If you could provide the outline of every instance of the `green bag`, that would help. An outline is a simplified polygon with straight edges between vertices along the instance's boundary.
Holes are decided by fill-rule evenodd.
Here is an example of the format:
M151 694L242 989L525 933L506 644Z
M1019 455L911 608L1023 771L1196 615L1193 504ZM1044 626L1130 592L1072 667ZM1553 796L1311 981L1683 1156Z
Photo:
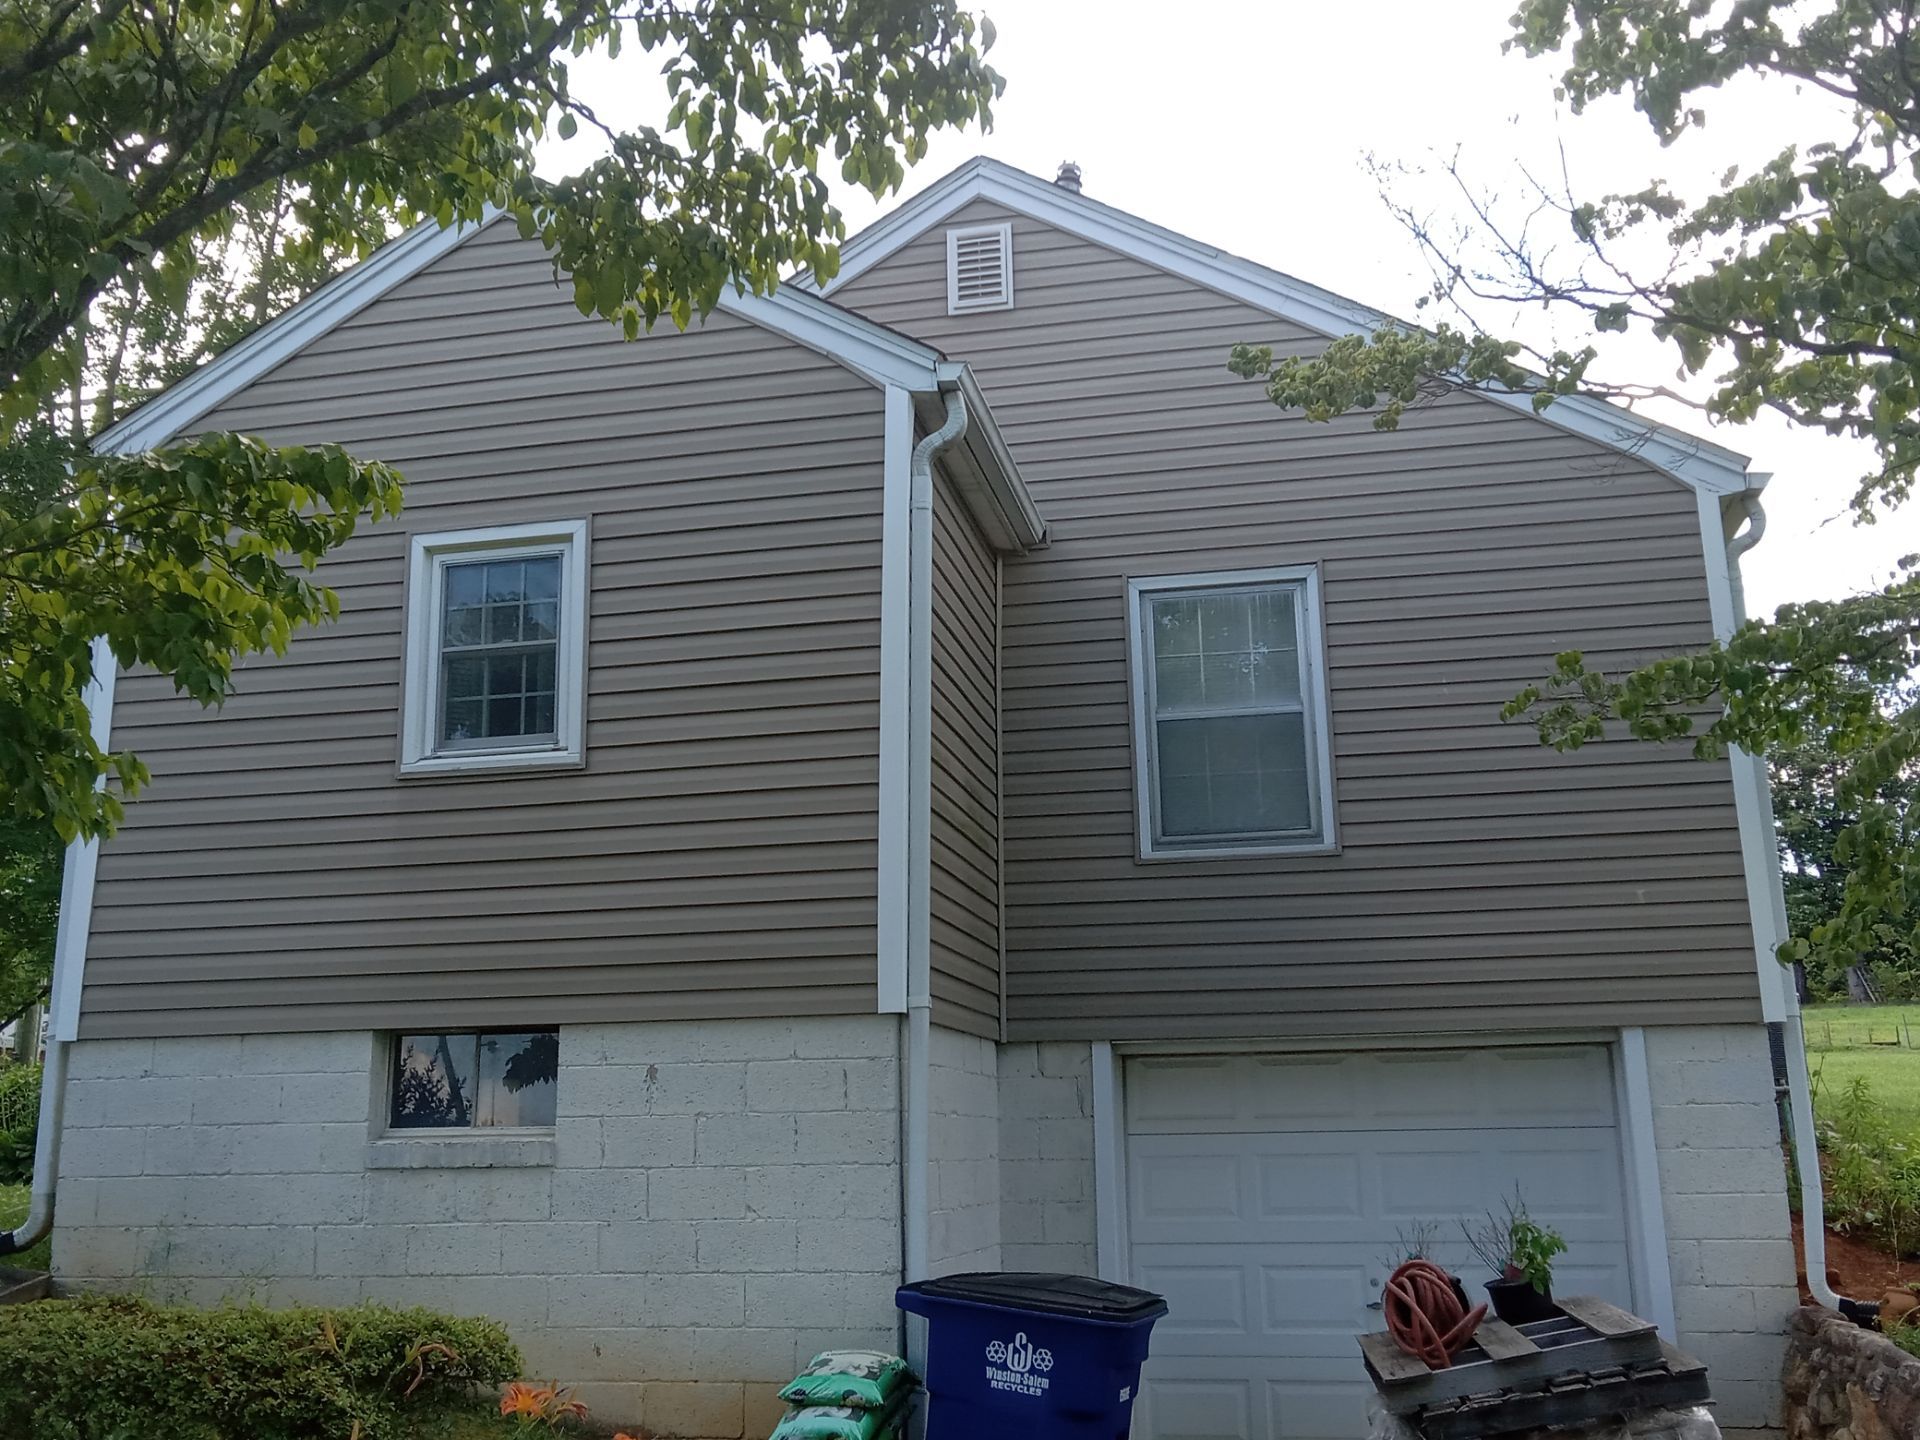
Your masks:
M897 1419L904 1407L881 1410L846 1407L813 1406L789 1411L774 1431L771 1440L880 1440L895 1433Z
M903 1359L883 1352L861 1351L832 1351L819 1353L795 1379L780 1391L780 1397L796 1407L822 1406L871 1411L885 1408L904 1390L910 1390L917 1383Z

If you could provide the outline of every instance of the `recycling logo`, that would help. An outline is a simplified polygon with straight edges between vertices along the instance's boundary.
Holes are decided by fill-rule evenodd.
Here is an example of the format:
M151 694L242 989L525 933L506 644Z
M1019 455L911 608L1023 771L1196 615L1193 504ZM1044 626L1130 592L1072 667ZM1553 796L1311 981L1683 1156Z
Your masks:
M1033 1344L1025 1332L1018 1332L1011 1342L995 1341L989 1343L985 1350L987 1380L992 1389L1035 1397L1043 1396L1049 1387L1048 1373L1054 1368L1055 1360L1050 1350Z

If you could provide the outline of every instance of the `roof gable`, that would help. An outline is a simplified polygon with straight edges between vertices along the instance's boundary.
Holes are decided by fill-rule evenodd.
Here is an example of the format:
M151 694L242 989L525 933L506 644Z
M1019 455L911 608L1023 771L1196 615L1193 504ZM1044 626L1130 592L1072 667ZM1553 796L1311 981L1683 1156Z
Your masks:
M498 211L477 223L442 228L431 222L417 226L325 285L102 433L93 446L99 452L122 452L151 447L185 431L262 375L363 311L502 218ZM878 385L898 385L916 393L937 388L956 370L939 351L815 296L784 287L769 296L723 292L716 308L833 359Z
M858 234L843 247L841 269L820 292L830 296L973 202L982 199L1248 304L1323 336L1368 335L1381 326L1400 323L1390 316L1264 266L1224 252L987 157L975 157ZM1746 456L1598 400L1579 396L1559 398L1545 413L1535 412L1529 395L1478 390L1485 399L1535 416L1543 422L1627 454L1698 491L1721 496L1750 489Z

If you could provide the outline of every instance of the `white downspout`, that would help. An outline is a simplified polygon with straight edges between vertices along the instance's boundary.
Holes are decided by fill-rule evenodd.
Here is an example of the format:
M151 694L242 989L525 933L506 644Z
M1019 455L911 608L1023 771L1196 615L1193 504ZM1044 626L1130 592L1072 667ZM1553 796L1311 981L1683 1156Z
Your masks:
M76 1035L99 842L77 840L68 846L64 863L49 1007L47 1054L43 1070L35 1158L28 1214L15 1230L0 1233L0 1258L28 1249L46 1237L52 1229L62 1133L70 1045ZM93 676L83 693L95 744L105 751L109 743L116 659L104 639L94 641L92 657Z
M930 1244L929 1172L931 1003L929 934L933 548L933 458L965 433L969 417L958 388L945 391L946 420L913 449L910 466L908 697L908 824L907 1035L903 1151L903 1245L906 1279L910 1282L928 1277ZM925 1374L925 1325L908 1322L908 1360L917 1373Z
M1802 1203L1802 1260L1809 1292L1817 1303L1863 1324L1874 1325L1880 1306L1838 1295L1827 1280L1823 1178L1820 1169L1801 1007L1797 987L1784 972L1781 978L1783 1044L1794 1156ZM1739 559L1758 544L1765 532L1766 516L1757 489L1738 496L1746 524L1726 541L1728 577L1736 626L1747 617ZM1776 833L1767 768L1762 757L1740 752L1732 760L1752 766L1769 841ZM1789 935L1783 892L1777 873L1768 888L1770 927L1777 943Z

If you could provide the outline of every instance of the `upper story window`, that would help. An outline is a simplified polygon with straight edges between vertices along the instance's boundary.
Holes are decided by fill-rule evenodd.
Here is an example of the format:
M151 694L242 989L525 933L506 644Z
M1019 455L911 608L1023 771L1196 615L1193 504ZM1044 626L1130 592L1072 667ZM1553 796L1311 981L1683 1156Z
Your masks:
M954 228L946 231L949 314L1012 308L1013 301L1013 256L1011 222Z
M583 756L583 683L585 659L586 524L577 521L425 535L413 537L408 598L408 655L404 698L402 772L408 774L581 764Z
M1140 858L1214 857L1330 850L1335 845L1317 573L1313 567L1133 580L1129 585Z
M523 1032L466 1032L395 1035L388 1110L388 1127L393 1130L422 1129L547 1128L555 1125L558 1060L557 1030Z

